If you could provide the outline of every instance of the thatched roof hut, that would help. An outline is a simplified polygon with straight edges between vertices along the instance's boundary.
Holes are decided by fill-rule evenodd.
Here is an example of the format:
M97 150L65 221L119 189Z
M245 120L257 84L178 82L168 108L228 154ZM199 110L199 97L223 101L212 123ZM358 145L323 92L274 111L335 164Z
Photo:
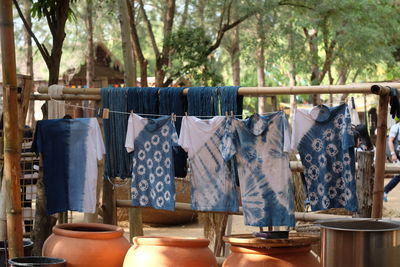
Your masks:
M117 84L123 84L124 82L123 64L120 63L107 48L104 44L100 42L96 42L94 46L95 46L95 50L94 77L94 87L103 87L106 79L107 83L112 85ZM77 68L72 68L67 70L63 75L64 82L67 86L71 86L82 87L86 85L86 62L85 62Z

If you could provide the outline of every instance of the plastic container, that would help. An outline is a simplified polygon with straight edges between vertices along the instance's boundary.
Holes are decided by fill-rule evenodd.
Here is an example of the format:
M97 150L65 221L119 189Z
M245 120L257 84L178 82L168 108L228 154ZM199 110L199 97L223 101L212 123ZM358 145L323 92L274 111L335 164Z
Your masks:
M7 265L8 253L6 253L6 242L4 241L0 241L0 267L6 267ZM29 239L25 239L23 240L24 252L24 256L31 256L31 254L33 246L33 242Z

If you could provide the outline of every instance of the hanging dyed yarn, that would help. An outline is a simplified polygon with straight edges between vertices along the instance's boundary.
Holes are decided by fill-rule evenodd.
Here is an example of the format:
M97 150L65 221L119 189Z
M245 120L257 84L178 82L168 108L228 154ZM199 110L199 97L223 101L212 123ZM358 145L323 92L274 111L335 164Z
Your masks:
M105 177L110 178L120 177L121 178L131 178L131 170L130 157L125 148L126 130L127 128L128 114L118 113L119 112L126 112L127 108L126 95L126 88L101 88L101 96L103 109L108 109L115 112L110 112L109 118L104 120L104 130L106 153L104 168L104 173Z
M173 113L179 116L183 116L186 109L187 103L186 97L183 94L184 87L177 88L171 87L167 87L165 88L160 88L159 97L159 108L160 114L169 114ZM173 149L174 164L175 174L176 177L186 177L187 173L187 153L179 146L174 146ZM181 117L177 117L175 123L175 128L179 136L181 127L182 119Z

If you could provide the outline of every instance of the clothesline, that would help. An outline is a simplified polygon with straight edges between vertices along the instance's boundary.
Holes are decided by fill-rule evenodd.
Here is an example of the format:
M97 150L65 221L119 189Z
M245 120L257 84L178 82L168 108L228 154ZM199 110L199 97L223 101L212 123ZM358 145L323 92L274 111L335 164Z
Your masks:
M95 111L100 117L100 111L103 110L107 110L107 112L112 113L118 114L129 115L132 113L130 112L124 112L111 110L107 109L97 108L93 108L80 105L71 104L65 103L65 101L58 100L54 99L49 100L51 101L55 101L64 105L67 106L79 108L87 110L90 110ZM173 115L175 117L182 118L186 116L190 116L189 114L185 115L167 114L147 114L143 113L133 112L134 113L141 116L152 116L156 117L169 116ZM275 112L274 110L273 112L257 113L260 115L267 115L272 113ZM195 117L202 118L208 118L213 116L200 116L196 115ZM241 115L237 115L227 114L231 116L237 117ZM224 115L219 115L222 116Z

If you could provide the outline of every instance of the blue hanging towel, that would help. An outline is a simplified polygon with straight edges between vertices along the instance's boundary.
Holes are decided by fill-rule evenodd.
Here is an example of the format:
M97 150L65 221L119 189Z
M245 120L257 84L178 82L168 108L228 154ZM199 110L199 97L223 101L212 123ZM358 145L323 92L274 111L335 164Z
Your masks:
M121 178L131 178L131 170L130 157L125 148L126 130L127 128L128 114L109 112L109 119L105 119L103 122L104 128L105 142L106 152L104 168L104 173L105 177L110 178L120 177ZM112 111L122 112L127 113L126 88L101 88L101 96L103 108L106 108Z
M186 98L183 94L184 87L177 88L171 87L165 88L160 88L159 99L160 103L160 107L159 109L160 113L165 115L169 114L174 113L179 116L184 115L185 109L187 102ZM176 177L186 177L187 173L187 153L179 146L174 146L173 149L174 164L175 174ZM179 136L182 121L182 117L177 117L175 123L175 128Z
M159 114L158 109L159 104L158 99L158 92L160 88L152 87L128 87L127 105L128 111L132 111L136 113L151 114ZM149 117L148 115L144 117Z

